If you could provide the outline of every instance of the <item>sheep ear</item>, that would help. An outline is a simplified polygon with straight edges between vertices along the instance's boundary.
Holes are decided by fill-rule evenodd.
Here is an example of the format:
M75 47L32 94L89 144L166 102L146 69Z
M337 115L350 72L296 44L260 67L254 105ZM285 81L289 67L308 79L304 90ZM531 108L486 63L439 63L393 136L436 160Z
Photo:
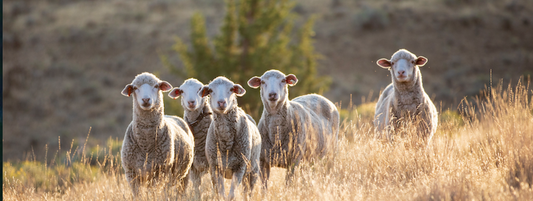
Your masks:
M182 90L177 87L175 87L175 88L171 90L171 92L167 95L170 97L174 99L178 98L183 92Z
M293 74L288 74L290 75L287 75L285 79L286 83L290 86L294 86L298 81L297 77Z
M231 90L232 91L238 96L243 96L246 92L246 90L239 84L235 84Z
M423 66L427 63L428 59L426 57L420 56L415 60L415 64L419 66Z
M248 82L248 84L251 88L255 88L253 89L260 87L261 83L261 78L260 78L256 76L252 77Z
M163 91L163 92L167 92L172 89L172 85L169 83L165 81L161 81L159 84L159 89Z
M125 96L130 97L130 96L133 91L133 85L129 84L128 85L127 84L123 90L122 90L121 94Z
M379 66L383 68L387 68L387 69L391 67L392 65L392 63L387 59L381 58L383 59L380 59L376 62L378 66Z
M203 87L202 88L198 93L202 98L210 94L211 90L207 85Z

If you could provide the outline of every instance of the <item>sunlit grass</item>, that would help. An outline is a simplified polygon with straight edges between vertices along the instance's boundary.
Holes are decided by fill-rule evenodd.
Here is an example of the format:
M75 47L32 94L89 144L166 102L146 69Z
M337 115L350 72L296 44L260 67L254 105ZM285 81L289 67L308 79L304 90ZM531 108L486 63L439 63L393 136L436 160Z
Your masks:
M312 164L304 163L296 170L294 180L286 186L284 169L274 168L269 183L269 191L264 195L259 184L255 187L252 200L513 200L533 200L533 115L532 90L527 87L530 83L520 83L514 88L505 88L501 84L490 90L486 90L480 98L466 99L456 108L441 110L439 128L429 147L420 149L409 145L411 141L416 140L411 137L398 138L394 143L384 142L373 138L372 116L373 103L368 103L342 111L343 115L338 153L333 161L316 161ZM80 155L82 148L74 149L46 162L37 161L5 162L3 173L3 199L9 200L132 200L132 195L119 162L119 155L117 145L121 141L111 140L105 146L88 148ZM158 187L145 189L138 200L165 200L170 199L201 200L193 194L190 185L185 195L179 196L175 190ZM209 175L204 175L201 186L202 200L215 199ZM238 200L242 200L241 187L236 193ZM226 187L231 183L226 179Z

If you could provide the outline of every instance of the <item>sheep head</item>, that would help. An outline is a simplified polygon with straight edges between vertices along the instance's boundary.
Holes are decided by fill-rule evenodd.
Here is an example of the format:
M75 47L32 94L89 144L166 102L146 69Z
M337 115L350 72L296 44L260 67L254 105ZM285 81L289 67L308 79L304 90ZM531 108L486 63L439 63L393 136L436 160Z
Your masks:
M204 86L198 93L201 97L210 96L209 102L211 107L214 111L218 113L225 114L229 111L238 106L236 96L242 96L247 92L240 84L236 84L231 81L225 77L219 76L209 83L209 85Z
M398 82L408 82L414 80L415 76L417 76L416 71L418 71L418 67L423 66L427 63L428 59L422 56L417 56L405 49L400 49L392 55L391 60L383 58L377 61L377 65L383 68L389 69L394 80Z
M205 98L201 96L198 92L202 89L204 85L199 81L193 78L192 78L185 80L183 84L179 87L174 88L168 95L172 98L175 99L181 96L181 104L184 109L191 111L195 111L201 107L203 105Z
M269 70L260 77L254 76L248 81L248 85L253 88L261 87L260 92L262 101L265 106L272 109L277 107L281 103L288 100L288 86L294 86L298 81L297 77L292 74L286 75L281 72L277 70Z
M132 83L125 86L121 93L125 96L129 97L133 95L134 100L141 109L145 110L149 110L153 109L155 105L159 105L162 98L162 94L161 91L166 92L172 89L172 85L165 81L160 80L154 75L150 73L145 72L136 76Z

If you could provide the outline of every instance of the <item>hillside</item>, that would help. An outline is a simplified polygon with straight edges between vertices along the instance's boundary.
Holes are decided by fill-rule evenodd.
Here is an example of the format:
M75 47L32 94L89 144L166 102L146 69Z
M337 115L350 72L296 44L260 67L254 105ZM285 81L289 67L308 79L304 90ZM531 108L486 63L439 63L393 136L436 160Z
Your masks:
M178 85L184 80L168 73L159 60L159 54L169 55L171 60L180 66L179 60L171 49L176 35L188 41L190 26L189 21L193 13L199 11L205 15L208 33L211 37L218 32L224 13L222 1L206 0L179 0L132 1L118 0L68 1L64 0L24 1L4 0L3 5L3 97L4 127L3 152L4 160L24 160L33 152L40 158L44 158L45 144L51 150L56 150L60 143L63 149L70 147L73 139L76 146L84 142L90 129L89 145L101 144L108 138L121 139L128 124L131 120L131 99L123 97L120 92L136 74L145 71L153 72L174 85ZM301 15L301 21L315 14L316 50L324 57L320 62L321 74L331 75L333 82L329 90L323 94L335 102L341 102L344 109L352 96L354 104L361 104L361 98L376 99L379 93L390 81L389 73L375 64L376 59L391 56L398 48L406 48L418 55L426 56L430 61L422 70L425 89L438 105L441 101L445 108L455 109L463 97L475 95L486 85L490 85L490 72L494 81L503 78L505 83L515 83L519 76L533 74L533 1L521 0L485 1L481 0L377 1L309 1L299 0L293 11Z

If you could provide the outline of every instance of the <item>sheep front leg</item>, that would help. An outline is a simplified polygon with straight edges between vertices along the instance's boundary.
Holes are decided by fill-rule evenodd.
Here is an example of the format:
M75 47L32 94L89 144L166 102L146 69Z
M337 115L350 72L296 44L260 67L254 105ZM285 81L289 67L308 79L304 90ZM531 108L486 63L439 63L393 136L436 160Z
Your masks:
M178 191L181 194L179 195L184 195L186 191L188 185L191 172L188 173L184 176L186 177L183 177L180 181Z
M291 183L294 173L295 169L303 158L304 154L305 153L307 144L305 136L300 136L302 137L297 140L299 140L298 142L293 144L292 147L294 147L291 154L291 151L288 152L287 163L286 185L288 185ZM309 151L311 150L306 150Z
M190 171L190 177L192 181L194 190L194 195L197 196L199 197L197 198L201 198L200 188L201 184L201 176L199 172L193 166Z
M261 170L261 179L264 193L266 193L268 189L268 181L270 174L270 170L271 168L270 163L266 162L268 161L261 160L260 164Z
M247 196L250 197L252 196L253 190L256 182L259 176L258 173L258 167L257 167L254 169L247 175L248 181L245 185L247 187L246 190L249 190L249 193L247 193Z
M300 162L300 158L297 158L294 163L289 163L288 168L287 166L286 181L286 185L290 185L291 182L294 175L295 168L299 165Z
M241 184L243 177L246 172L246 163L243 163L233 174L231 186L230 191L228 197L229 200L233 200L235 196L234 193L235 189Z
M127 180L132 190L134 196L135 198L138 194L139 184L139 179L141 179L137 177L134 171L130 170L129 170L125 172Z
M221 168L220 168L217 166L213 165L210 169L213 186L216 193L223 198L225 197L224 182L224 180Z

